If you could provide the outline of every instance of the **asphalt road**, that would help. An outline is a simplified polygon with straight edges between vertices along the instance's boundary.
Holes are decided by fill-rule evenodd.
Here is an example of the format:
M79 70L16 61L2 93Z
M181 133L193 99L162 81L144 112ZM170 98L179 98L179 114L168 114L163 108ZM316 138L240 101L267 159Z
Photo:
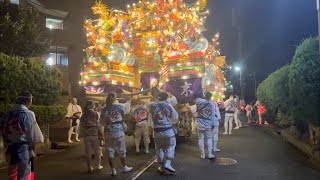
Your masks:
M159 175L157 171L158 164L149 162L155 155L154 150L148 155L143 154L139 155L135 155L133 145L133 141L132 137L127 137L128 160L128 164L135 168L135 172L124 174L120 173L121 167L118 160L117 166L119 174L114 179L110 175L110 169L106 158L103 158L103 163L104 169L100 171L95 171L93 175L88 175L85 162L83 144L71 148L61 152L52 153L36 160L36 180L56 180L115 179L129 179L135 176L142 169L146 169L137 179L155 180L160 179L179 179L188 180L199 179L204 180L208 179L227 180L299 180L320 180L320 170L316 168L309 162L307 157L300 153L295 148L283 141L277 136L266 132L265 128L254 126L252 127L246 127L238 130L234 130L232 136L227 136L220 134L220 146L221 152L216 154L216 160L201 160L199 154L196 135L192 137L186 142L180 142L176 149L176 156L173 165L177 172L172 176ZM222 161L221 158L232 158L238 162L232 165L221 165ZM7 179L6 173L6 169L0 169L0 180ZM149 168L146 167L151 164Z
M192 138L189 142L179 145L176 150L176 158L173 164L177 171L174 176L160 176L157 172L158 165L154 164L144 172L142 176L139 177L139 179L155 180L160 179L171 179L192 180L196 179L207 180L217 179L218 180L320 180L320 170L313 166L305 155L298 152L295 148L283 141L278 137L267 132L261 127L253 126L255 127L247 127L237 130L233 130L233 135L220 135L220 148L222 151L216 154L216 160L204 160L200 159L200 155L198 150L196 137ZM222 165L222 158L229 158L237 161L237 163L232 165Z

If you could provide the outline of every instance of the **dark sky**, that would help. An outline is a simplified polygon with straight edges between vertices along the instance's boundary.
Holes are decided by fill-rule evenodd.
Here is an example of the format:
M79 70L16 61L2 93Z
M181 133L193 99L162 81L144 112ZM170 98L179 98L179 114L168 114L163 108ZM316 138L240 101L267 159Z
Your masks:
M265 79L269 74L282 66L291 62L295 49L304 38L317 36L317 19L316 0L207 0L207 7L211 13L207 19L207 32L204 33L208 39L211 39L216 32L220 32L222 55L226 55L228 63L232 65L241 63L243 67L243 77L252 72L256 72L258 83ZM243 36L243 57L239 57L238 48L238 37L236 27L233 27L233 21L240 25ZM126 4L134 1L132 0L111 0L106 3L110 5L113 4L117 6L122 3ZM247 78L246 82L248 94L252 94L253 81ZM231 73L230 79L236 86L238 74ZM233 9L239 13L233 18L232 13ZM195 0L184 0L184 2L195 2Z
M258 81L265 79L267 75L282 66L291 62L296 47L304 38L313 37L317 35L317 21L316 0L208 0L208 7L211 11L208 21L207 27L208 27L207 37L215 31L219 31L221 35L222 52L228 57L228 63L233 64L242 61L246 72L256 72ZM240 26L243 34L243 57L239 57L238 52L238 39L236 28L232 27L232 9L235 8L241 11L237 22Z

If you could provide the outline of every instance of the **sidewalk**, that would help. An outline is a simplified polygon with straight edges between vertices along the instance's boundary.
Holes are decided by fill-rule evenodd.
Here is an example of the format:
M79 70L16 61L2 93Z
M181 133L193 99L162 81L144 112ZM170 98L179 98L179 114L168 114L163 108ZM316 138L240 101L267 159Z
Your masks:
M307 143L306 143L299 138L294 136L289 133L289 128L287 129L282 129L272 125L265 125L251 124L251 126L258 126L264 128L267 133L271 135L275 135L278 136L300 151L302 152L309 157L309 160L315 165L319 167L320 167L320 149L318 149Z

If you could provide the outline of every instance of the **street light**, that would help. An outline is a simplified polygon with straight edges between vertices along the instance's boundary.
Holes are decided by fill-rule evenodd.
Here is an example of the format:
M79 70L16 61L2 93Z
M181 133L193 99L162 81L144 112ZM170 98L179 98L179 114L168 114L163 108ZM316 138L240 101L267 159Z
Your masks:
M318 35L320 38L320 0L317 0L317 4L318 18ZM319 47L319 52L320 50L320 46ZM319 43L320 44L320 40Z
M242 74L241 67L239 66L235 66L235 70L238 71L239 71L240 77L240 87L241 99L243 99L243 94L242 81Z

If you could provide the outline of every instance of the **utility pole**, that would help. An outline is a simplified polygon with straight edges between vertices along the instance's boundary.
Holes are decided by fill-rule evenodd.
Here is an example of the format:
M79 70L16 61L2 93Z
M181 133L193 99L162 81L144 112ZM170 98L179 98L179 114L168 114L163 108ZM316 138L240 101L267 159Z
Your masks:
M320 6L319 8L320 4L320 0L317 0L317 5L318 19L318 40L320 37ZM319 41L319 53L320 51L320 39Z

